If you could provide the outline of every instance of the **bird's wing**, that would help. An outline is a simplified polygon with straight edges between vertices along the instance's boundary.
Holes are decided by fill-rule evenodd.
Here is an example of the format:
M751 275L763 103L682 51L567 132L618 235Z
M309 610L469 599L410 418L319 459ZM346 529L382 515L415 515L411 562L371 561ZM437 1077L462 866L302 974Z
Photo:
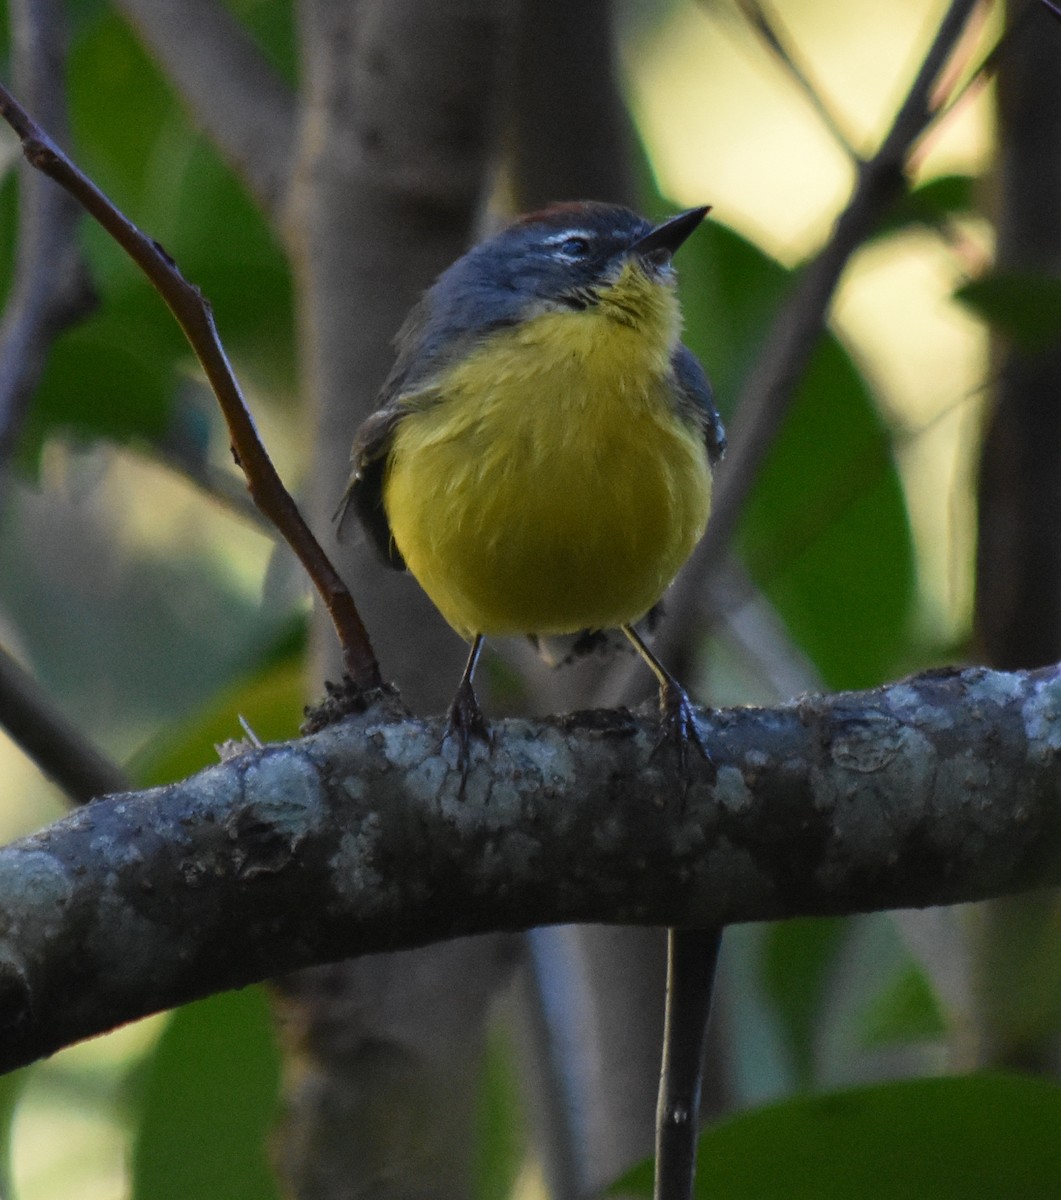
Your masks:
M356 432L351 451L351 474L349 482L333 518L337 523L339 536L342 541L351 514L355 514L384 562L398 570L405 570L405 562L393 539L383 500L384 477L395 434L402 420L414 412L423 410L441 399L443 394L433 382L428 381L414 390L392 395L363 422Z
M423 334L430 322L431 310L425 298L413 307L395 338L398 354L390 372L380 390L375 411L369 415L356 431L351 451L351 472L350 479L334 515L340 540L344 538L352 515L357 517L383 561L396 569L405 570L404 560L393 540L383 500L383 482L394 435L402 419L411 412L425 407L438 398L437 390L425 376L438 367L438 357L423 353Z
M334 516L340 539L344 537L352 513L357 516L383 560L397 569L404 569L404 561L393 541L383 501L382 491L385 468L396 428L407 410L399 403L393 402L378 409L367 418L357 431L351 452L351 475L346 489Z
M722 457L726 448L726 437L720 416L714 402L712 390L702 366L690 350L684 345L679 345L672 360L672 366L679 391L679 401L685 414L701 426L709 461L713 467Z
M399 350L393 366L379 393L378 407L362 424L355 435L351 456L351 478L334 516L342 539L352 512L358 517L385 563L402 570L406 565L392 538L382 496L386 468L396 429L406 416L442 400L445 392L439 383L449 364L465 357L480 341L517 318L500 304L485 321L478 310L470 314L457 313L456 319L441 319L437 313L453 307L434 303L430 291L410 312L394 341Z

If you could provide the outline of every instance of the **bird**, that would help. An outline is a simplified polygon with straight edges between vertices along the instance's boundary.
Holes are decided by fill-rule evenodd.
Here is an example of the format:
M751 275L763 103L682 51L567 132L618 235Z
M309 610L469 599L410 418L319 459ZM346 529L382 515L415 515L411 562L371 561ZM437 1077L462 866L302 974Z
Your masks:
M710 211L704 205L655 224L624 206L592 201L560 202L523 216L473 247L444 271L416 304L395 339L396 357L375 409L354 435L350 479L336 514L341 535L350 514L356 514L385 564L410 571L447 622L471 647L449 714L445 739L455 739L463 794L474 740L491 741L474 688L474 674L485 637L509 635L538 637L619 628L651 670L659 686L660 734L655 749L673 743L685 773L690 746L715 770L687 693L649 648L634 625L657 603L703 534L710 511L713 469L725 450L725 434L704 369L681 340L682 318L672 257Z

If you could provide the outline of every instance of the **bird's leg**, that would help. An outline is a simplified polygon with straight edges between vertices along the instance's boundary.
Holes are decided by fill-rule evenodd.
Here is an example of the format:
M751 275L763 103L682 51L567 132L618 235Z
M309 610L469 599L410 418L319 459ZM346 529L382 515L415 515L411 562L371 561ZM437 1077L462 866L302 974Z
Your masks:
M477 634L474 638L466 665L449 711L447 729L442 741L453 737L458 747L457 765L461 775L459 795L463 797L470 763L470 749L472 740L476 738L490 745L491 736L489 728L480 708L473 686L473 677L482 647L483 635Z
M686 691L654 655L631 624L622 625L622 630L654 674L659 684L660 734L651 754L656 755L665 744L673 745L677 754L679 770L683 781L683 793L689 782L689 749L691 745L705 762L709 780L713 783L718 772L697 725L693 706Z

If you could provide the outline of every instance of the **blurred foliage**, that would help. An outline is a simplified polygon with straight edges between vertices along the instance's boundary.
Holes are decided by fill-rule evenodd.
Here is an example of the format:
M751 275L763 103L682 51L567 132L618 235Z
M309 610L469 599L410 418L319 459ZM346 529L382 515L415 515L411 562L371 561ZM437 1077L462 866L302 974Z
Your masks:
M840 918L796 919L775 923L767 930L762 962L763 987L773 1007L792 1061L797 1085L802 1088L810 1088L816 1080L816 1039L822 1007L831 974L844 941L848 923Z
M1052 890L1004 897L977 912L976 933L979 1002L989 1018L989 1024L1001 1062L1029 1063L1045 1057L1049 1063L1054 1036L1061 1027L1061 893Z
M1041 1080L994 1075L912 1080L788 1101L725 1120L700 1139L695 1190L698 1197L724 1197L728 1200L903 1200L964 1200L977 1195L999 1200L1037 1200L1061 1193L1061 1141L1056 1134L1061 1115L1061 1088ZM645 1163L613 1186L612 1195L652 1196L652 1163Z
M132 1200L280 1200L278 1186L266 1161L266 1144L276 1113L280 1061L265 991L260 987L225 993L184 1007L173 1014L145 1065L135 1120L136 1133L132 1161Z
M227 5L253 36L272 64L291 86L295 88L297 81L297 45L295 33L293 0L224 0Z
M243 719L261 743L287 740L296 734L304 709L307 685L303 645L297 645L291 654L263 664L257 672L223 691L208 706L180 728L164 731L137 754L129 765L130 773L140 786L161 785L190 775L215 759L218 747L229 741L241 741L247 736L238 718Z
M526 1136L527 1115L521 1102L514 1046L495 1029L488 1040L476 1113L477 1147L473 1193L475 1200L501 1200L511 1194L527 1151Z
M1055 276L997 271L988 273L958 289L955 297L976 312L1002 335L1013 340L1021 349L1032 352L1045 350L1061 342L1061 280Z
M15 257L17 225L17 179L13 172L4 176L0 183L0 295L6 295L11 285Z
M876 995L869 1009L863 1016L863 1045L873 1047L907 1043L944 1037L949 1029L946 1015L924 971L912 961L895 975L890 985Z
M976 211L975 192L977 182L972 176L952 174L938 176L918 185L902 196L875 231L872 240L890 237L918 225L945 231L949 222Z
M12 1187L11 1156L12 1149L11 1142L12 1125L17 1106L28 1077L28 1069L21 1069L0 1077L0 1196L5 1197L13 1195Z
M903 492L894 461L889 431L861 374L835 338L828 334L819 346L759 478L742 520L740 544L747 566L799 644L832 688L870 687L887 677L901 652L914 591L914 559ZM793 284L794 275L737 234L711 222L681 252L687 343L710 368L721 409L729 412L780 303Z
M69 449L71 438L83 444L130 443L150 457L154 445L188 448L192 464L228 455L223 423L213 414L201 420L189 384L200 371L173 317L134 264L87 218L79 232L99 299L95 311L56 340L23 432L17 465L31 484L61 468L62 488L7 490L0 511L0 625L68 712L105 745L122 753L150 729L159 731L129 766L145 783L189 774L217 760L216 744L243 736L239 713L263 739L295 737L304 705L306 616L300 600L255 596L207 540L190 541L178 531L151 543L112 511L124 494L111 483L117 456ZM292 284L287 259L240 184L189 120L182 105L127 26L104 0L71 0L68 81L74 158L141 228L160 242L211 301L226 348L255 404L287 405L295 390ZM132 1195L162 1199L224 1197L264 1200L278 1194L263 1151L277 1102L278 1059L264 993L254 989L207 1000L174 1013L155 1049L135 1068L130 1098L102 1097L96 1105L133 1130ZM284 78L294 81L296 56L291 5L268 0L234 0L233 5ZM9 290L18 210L15 175L0 180L0 294ZM18 1094L29 1070L0 1082L0 1135L5 1141ZM149 512L158 499L149 486L129 501ZM0 28L0 56L7 57L6 6ZM49 449L58 438L68 448L58 457Z
M76 160L108 194L175 258L184 274L208 295L227 349L243 379L263 397L282 402L294 389L293 299L289 267L273 235L243 189L204 137L192 128L176 96L123 21L103 4L81 3L69 60L68 82ZM60 430L87 438L160 440L168 430L174 388L183 372L199 370L177 324L144 276L95 224L85 220L82 237L100 300L96 312L57 339L25 429L21 450L22 465L32 469L46 440ZM289 26L275 5L249 4L278 59L286 61L280 35ZM0 232L11 227L15 198L12 188L0 193Z

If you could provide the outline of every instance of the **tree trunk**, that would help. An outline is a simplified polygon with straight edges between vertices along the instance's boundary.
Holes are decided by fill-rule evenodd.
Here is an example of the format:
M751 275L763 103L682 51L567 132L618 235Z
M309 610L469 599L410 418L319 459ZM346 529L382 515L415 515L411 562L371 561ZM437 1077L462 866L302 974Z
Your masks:
M1012 346L996 346L994 389L982 453L979 495L976 624L983 655L994 666L1028 669L1061 659L1061 339L1052 345L1032 354ZM1052 19L1022 19L1023 4L1011 2L1007 20L1022 22L1001 62L998 78L997 267L1001 271L1061 277L1061 92L1056 83L1061 56L1061 24ZM1055 934L1061 911L1057 893L1039 893L993 902L977 914L981 1040L984 1060L1018 1069L1047 1069L1058 1066L1054 1034L1061 1011L1056 999L1044 1002L1043 979L1056 978L1059 958Z

